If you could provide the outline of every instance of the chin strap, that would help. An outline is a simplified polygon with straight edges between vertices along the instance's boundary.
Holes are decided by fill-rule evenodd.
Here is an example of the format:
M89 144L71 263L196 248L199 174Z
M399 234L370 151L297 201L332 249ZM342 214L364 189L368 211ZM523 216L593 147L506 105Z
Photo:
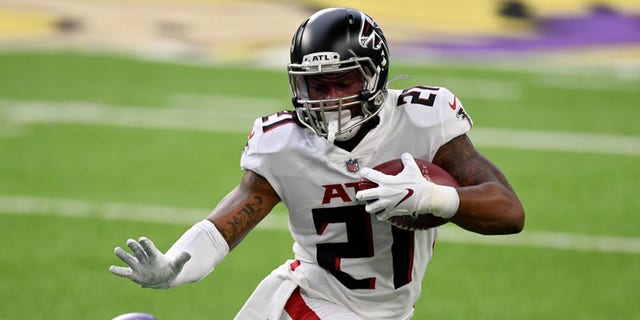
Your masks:
M329 122L327 126L327 139L330 144L333 144L334 140L335 142L336 134L339 128L338 121L331 121L333 122Z
M361 126L355 127L347 131L342 131L342 128L348 128L354 124L363 120L363 116L357 116L352 119L350 110L342 110L338 116L338 112L325 112L325 120L327 124L327 138L328 142L333 144L335 140L336 141L346 141L352 138L356 135L359 130Z

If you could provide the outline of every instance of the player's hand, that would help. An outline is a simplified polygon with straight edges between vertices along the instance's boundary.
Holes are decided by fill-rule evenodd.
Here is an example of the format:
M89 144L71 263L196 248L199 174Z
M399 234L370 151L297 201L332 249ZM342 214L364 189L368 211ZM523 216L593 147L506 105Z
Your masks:
M171 287L171 283L181 271L185 263L191 258L190 254L184 251L175 257L168 257L160 252L155 246L152 241L142 236L138 241L130 239L127 241L127 245L131 250L133 255L128 253L120 247L116 247L114 253L130 267L110 266L109 271L116 275L127 278L137 283L146 288L167 288Z
M429 213L444 218L450 218L458 208L458 197L454 188L438 185L426 180L410 153L404 153L401 157L404 168L398 175L394 176L384 174L370 168L363 168L360 172L361 176L377 184L379 187L358 191L356 195L357 200L367 202L365 208L367 212L376 214L377 219L383 221L395 216L410 215L415 217L421 214ZM432 203L435 195L436 204ZM444 208L441 202L444 200Z

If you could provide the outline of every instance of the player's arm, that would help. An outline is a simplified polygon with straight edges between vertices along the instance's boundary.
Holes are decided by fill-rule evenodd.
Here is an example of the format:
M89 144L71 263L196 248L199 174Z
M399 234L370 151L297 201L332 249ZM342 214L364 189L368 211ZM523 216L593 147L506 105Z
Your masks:
M119 247L115 249L115 254L129 266L127 267L111 266L110 271L116 275L128 278L144 287L159 288L168 288L177 286L185 283L198 281L211 272L224 258L271 210L280 200L276 193L266 179L251 171L246 171L240 184L235 188L217 205L208 218L197 223L182 235L165 254L161 253L149 239L143 237L136 241L131 239L126 243L134 255L129 254Z
M493 163L478 152L465 134L457 137L440 147L432 162L447 171L459 182L462 187L456 188L459 198L459 204L458 209L450 221L465 229L482 234L503 234L518 233L523 229L525 217L523 207L518 197L502 172Z
M280 198L267 180L261 176L251 171L246 171L240 184L227 195L216 207L209 216L207 220L212 222L219 231L226 241L231 249L238 245L243 238L267 215L280 200Z

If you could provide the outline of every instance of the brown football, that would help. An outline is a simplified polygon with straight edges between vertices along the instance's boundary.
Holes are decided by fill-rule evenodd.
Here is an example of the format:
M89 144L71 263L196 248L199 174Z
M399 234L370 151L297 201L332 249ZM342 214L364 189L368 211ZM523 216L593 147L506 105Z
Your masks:
M422 214L415 218L408 215L392 217L388 221L392 224L400 228L410 230L424 230L439 226L449 221L431 214ZM424 177L429 180L437 184L455 187L460 187L459 183L447 172L438 166L428 161L421 159L415 159ZM401 159L394 159L375 166L373 169L389 175L397 175L404 169ZM357 190L363 190L377 187L377 184L367 179L361 178L358 184Z

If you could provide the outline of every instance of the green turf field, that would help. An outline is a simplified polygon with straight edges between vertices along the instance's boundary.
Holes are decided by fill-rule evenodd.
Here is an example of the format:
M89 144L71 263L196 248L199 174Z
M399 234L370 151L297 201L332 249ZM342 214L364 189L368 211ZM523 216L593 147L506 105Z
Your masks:
M120 263L113 253L114 246L124 246L127 239L145 235L165 251L191 224L202 218L239 181L239 156L254 118L290 107L287 77L283 70L256 70L245 67L210 67L142 61L131 58L58 52L44 53L0 53L0 230L3 252L0 256L0 319L108 319L122 313L137 311L152 313L160 319L231 319L260 280L289 256L292 242L282 222L285 210L279 206L272 218L259 227L204 281L169 290L142 289L107 272L110 265ZM443 228L416 310L415 319L640 319L636 297L640 284L640 198L637 194L640 171L640 77L608 70L561 71L552 67L534 72L480 68L392 65L392 76L406 74L414 76L390 84L397 89L419 83L447 87L458 95L476 123L471 135L479 149L502 168L521 197L528 215L524 233L515 237L471 237L454 227ZM524 132L528 138L513 145L508 139ZM552 146L563 143L575 152Z

